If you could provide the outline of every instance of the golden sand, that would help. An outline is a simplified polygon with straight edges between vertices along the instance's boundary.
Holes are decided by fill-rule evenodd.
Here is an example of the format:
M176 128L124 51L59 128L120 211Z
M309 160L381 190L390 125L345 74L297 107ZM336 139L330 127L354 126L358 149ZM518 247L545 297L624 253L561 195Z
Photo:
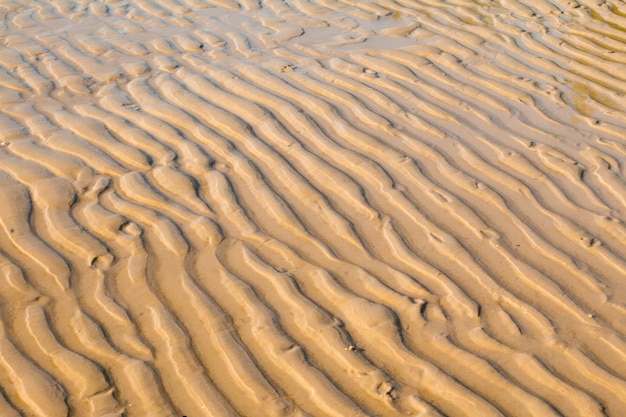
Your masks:
M225 416L357 417L624 416L626 411L626 4L621 0L102 0L0 0L0 245L0 417L186 417Z

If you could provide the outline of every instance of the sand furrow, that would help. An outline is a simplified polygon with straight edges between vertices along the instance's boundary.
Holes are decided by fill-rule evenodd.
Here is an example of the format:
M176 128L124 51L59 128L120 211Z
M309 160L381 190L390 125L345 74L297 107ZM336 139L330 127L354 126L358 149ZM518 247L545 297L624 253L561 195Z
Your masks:
M32 358L48 358L44 361L38 361L38 365L56 379L62 386L66 396L65 400L70 408L87 415L112 412L116 409L117 405L105 376L99 366L85 357L65 347L58 339L60 335L54 334L49 317L40 305L31 305L16 313L12 323L12 327L21 329L14 336L24 352ZM97 405L97 396L108 391L109 401L102 408ZM55 401L63 401L61 398Z
M626 106L624 84L626 11L620 1L510 0L485 1L375 0L129 0L121 2L51 1L0 1L0 333L0 414L10 416L445 416L622 416L626 411L626 228Z
M232 410L214 390L198 363L196 355L188 349L187 335L180 325L175 313L168 308L167 300L163 298L159 284L159 272L150 264L158 260L149 260L144 245L149 247L157 242L164 246L165 254L177 253L183 260L186 247L179 232L168 219L158 217L151 211L142 207L135 214L137 224L142 227L143 233L126 235L132 242L131 255L120 261L125 271L120 271L116 284L122 303L138 323L142 335L154 352L153 367L159 370L158 377L159 388L168 391L182 389L179 395L168 397L175 408L190 413L205 413L209 415L233 415ZM124 215L137 206L112 195L107 195L103 202ZM146 312L138 312L135 304L130 301L141 293L146 299L142 308L149 308ZM162 412L167 415L169 411L165 408ZM130 246L128 241L125 246ZM196 392L203 389L202 393Z
M7 399L10 403L5 403L2 409L3 415L20 415L19 412L29 415L54 416L65 416L69 412L66 404L58 399L61 393L55 386L55 381L51 379L49 375L43 372L31 362L3 335L2 348L2 385ZM26 371L26 376L22 373Z
M357 372L370 374L378 371L365 363L359 363L355 360L350 362L352 354L343 352L348 351L345 336L341 334L339 328L335 337L328 340L318 340L319 330L332 324L332 317L320 310L317 305L304 297L300 292L294 282L285 277L278 274L275 269L263 264L247 249L238 245L230 250L226 259L228 269L249 280L248 283L260 291L269 284L278 290L275 295L263 291L259 295L271 305L282 325L302 347L310 358L331 377L334 383L353 398L358 398L363 402L362 394L367 391L370 396L376 395L372 391L371 380L369 386L360 384L351 378L344 380L343 372L337 373L337 369L345 369L348 361L350 367L361 368ZM280 313L286 309L294 312L294 323L284 319ZM373 404L383 405L376 401L369 401ZM386 381L382 378L379 385ZM374 396L379 401L379 395ZM385 413L391 413L388 408Z
M33 275L29 279L43 294L50 295L61 295L70 285L69 281L70 271L66 262L37 235L33 231L30 218L32 208L30 196L26 187L11 181L4 181L3 186L3 195L6 202L0 206L2 210L2 223L4 234L3 241L7 247L2 251L22 265L26 272Z

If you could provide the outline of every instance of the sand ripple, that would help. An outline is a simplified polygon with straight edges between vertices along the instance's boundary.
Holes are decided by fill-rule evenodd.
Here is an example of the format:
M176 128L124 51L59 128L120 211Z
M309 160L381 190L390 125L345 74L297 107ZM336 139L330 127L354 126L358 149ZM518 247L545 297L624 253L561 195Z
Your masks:
M0 408L1 416L326 416L626 416L626 8L621 0L595 1L259 0L0 0Z

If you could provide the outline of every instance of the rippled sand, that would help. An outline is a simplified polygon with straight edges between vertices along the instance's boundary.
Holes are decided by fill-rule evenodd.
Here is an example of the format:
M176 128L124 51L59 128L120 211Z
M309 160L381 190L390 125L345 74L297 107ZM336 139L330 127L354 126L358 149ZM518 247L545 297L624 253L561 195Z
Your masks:
M396 416L626 416L626 4L621 0L388 0L368 1L346 0L0 0L0 317L0 416L96 417L313 416L317 417Z

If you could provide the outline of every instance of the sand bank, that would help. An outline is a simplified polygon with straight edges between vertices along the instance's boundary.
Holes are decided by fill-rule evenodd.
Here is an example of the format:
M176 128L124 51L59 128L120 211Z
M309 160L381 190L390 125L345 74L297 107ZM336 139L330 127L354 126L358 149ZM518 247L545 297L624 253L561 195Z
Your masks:
M626 6L622 0L597 1L259 0L0 0L0 279L0 415L49 417L358 416L626 416Z

